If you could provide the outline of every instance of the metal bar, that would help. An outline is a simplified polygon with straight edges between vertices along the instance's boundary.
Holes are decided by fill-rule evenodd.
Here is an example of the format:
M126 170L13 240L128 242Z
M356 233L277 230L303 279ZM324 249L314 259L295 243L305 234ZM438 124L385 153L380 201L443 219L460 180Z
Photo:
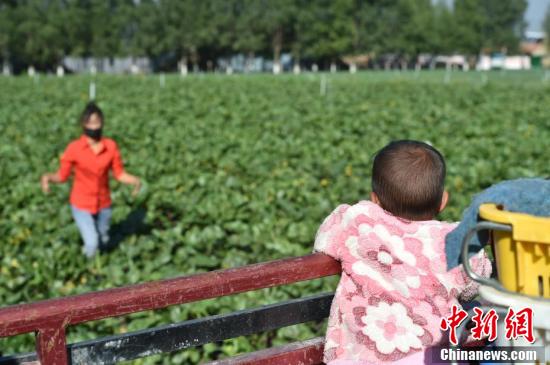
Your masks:
M463 241L461 253L462 264L467 275L473 280L481 284L490 286L498 290L505 290L499 282L493 279L483 277L474 271L471 266L469 256L469 248L472 238L481 231L496 230L511 232L512 228L511 226L487 221L481 221L468 231Z
M318 365L322 364L323 356L324 338L322 337L294 343L278 347L270 348L239 356L227 359L211 362L205 365L276 365L289 364L312 365Z
M223 340L274 329L314 320L321 320L328 316L333 294L327 293L306 298L240 311L225 315L214 316L132 333L99 340L82 343L71 346L72 360L73 365L96 363L113 363L130 360L155 354L165 353Z
M60 365L68 365L65 330L63 323L59 323L58 326L41 329L38 332L36 338L36 350L41 363L47 365L51 364Z
M95 363L105 363L110 364L130 360L161 353L165 353L227 339L275 329L287 326L327 318L334 293L324 293L313 296L240 311L228 314L213 316L125 334L72 344L67 347L71 357L71 364L75 365ZM7 359L0 358L0 365L15 364L21 364L14 361L16 356ZM36 354L32 357L27 354L25 360L36 360Z
M7 307L0 310L0 338L34 331L44 328L54 327L59 323L70 325L143 311L164 308L171 305L186 303L254 290L339 274L341 269L338 262L323 254L319 253L300 257L277 260L263 263L164 280L72 296Z
M12 355L0 357L0 365L40 365L37 359L36 351L27 353Z

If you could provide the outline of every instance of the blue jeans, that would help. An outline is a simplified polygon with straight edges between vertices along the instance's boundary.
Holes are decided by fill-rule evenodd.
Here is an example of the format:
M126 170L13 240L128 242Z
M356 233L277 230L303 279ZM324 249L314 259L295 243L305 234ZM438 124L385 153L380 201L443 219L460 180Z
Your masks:
M105 245L109 240L109 227L112 211L110 207L100 210L97 214L93 214L84 210L79 209L72 205L71 206L72 214L75 221L80 232L81 237L84 242L83 253L89 258L94 256L98 248L100 242Z

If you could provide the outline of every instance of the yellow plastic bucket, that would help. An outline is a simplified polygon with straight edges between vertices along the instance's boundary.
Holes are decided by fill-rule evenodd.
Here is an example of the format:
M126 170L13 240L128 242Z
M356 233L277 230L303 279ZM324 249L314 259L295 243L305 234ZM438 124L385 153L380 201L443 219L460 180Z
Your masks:
M507 225L511 226L511 231L491 230L494 244L494 252L498 274L498 278L504 288L516 292L539 297L550 298L550 218L538 217L526 214L509 212L501 209L496 204L482 204L479 209L479 215L485 221Z

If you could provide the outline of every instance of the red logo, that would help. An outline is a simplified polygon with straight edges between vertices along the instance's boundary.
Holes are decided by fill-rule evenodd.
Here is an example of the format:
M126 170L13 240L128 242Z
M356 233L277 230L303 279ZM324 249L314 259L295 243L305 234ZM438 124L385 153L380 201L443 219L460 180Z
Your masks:
M489 336L488 339L490 341L494 341L497 337L497 321L499 317L495 310L493 308L484 315L482 309L475 307L473 312L477 313L472 317L472 321L476 324L471 330L472 338L476 340L481 340L485 336Z
M467 312L461 309L457 305L453 305L451 315L446 318L442 318L440 325L440 329L446 331L448 328L450 331L449 337L450 341L453 345L457 345L458 341L456 335L456 329L468 316Z
M505 327L506 331L505 336L507 340L517 339L523 337L532 344L535 340L533 330L533 310L529 308L525 308L517 312L509 307L505 320ZM488 337L488 341L494 341L497 337L497 324L499 317L494 308L485 313L481 308L476 307L474 309L475 315L471 318L474 325L470 331L473 339L478 340ZM456 329L468 316L467 312L463 310L457 305L452 306L451 314L447 317L442 318L440 325L440 329L444 331L449 330L449 340L451 344L458 345L458 341L456 333Z
M519 337L523 337L532 344L535 340L533 333L533 326L532 322L533 316L533 310L529 308L525 308L515 313L513 309L509 308L507 314L505 318L506 334L506 339L516 339Z

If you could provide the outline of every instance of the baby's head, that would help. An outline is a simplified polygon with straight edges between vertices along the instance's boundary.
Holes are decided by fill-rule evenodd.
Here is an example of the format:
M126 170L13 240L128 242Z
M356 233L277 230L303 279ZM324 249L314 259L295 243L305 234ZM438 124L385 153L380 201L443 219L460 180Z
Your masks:
M374 161L372 175L372 187L371 200L382 207L382 208L396 216L410 220L431 220L446 206L448 195L444 188L444 183L446 172L445 162L442 155L436 149L425 143L411 140L400 140L392 142L377 152Z

